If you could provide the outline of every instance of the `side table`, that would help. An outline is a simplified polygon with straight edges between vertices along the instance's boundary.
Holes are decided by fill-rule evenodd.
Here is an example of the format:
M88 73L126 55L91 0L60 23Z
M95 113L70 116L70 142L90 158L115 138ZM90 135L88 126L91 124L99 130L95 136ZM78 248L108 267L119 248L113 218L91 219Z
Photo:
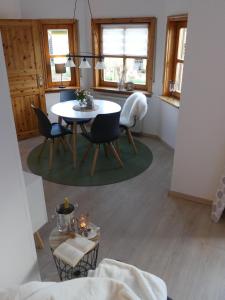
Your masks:
M61 281L73 279L73 278L86 277L88 273L88 271L92 269L92 270L96 268L98 255L99 244L100 236L100 232L98 231L96 236L92 239L91 240L96 242L96 246L91 250L83 256L83 257L78 263L75 267L72 267L60 259L53 255L54 260L59 276ZM54 251L58 246L69 238L71 238L71 234L73 234L74 233L69 233L59 232L55 227L51 232L49 238L49 245L51 250L53 254Z

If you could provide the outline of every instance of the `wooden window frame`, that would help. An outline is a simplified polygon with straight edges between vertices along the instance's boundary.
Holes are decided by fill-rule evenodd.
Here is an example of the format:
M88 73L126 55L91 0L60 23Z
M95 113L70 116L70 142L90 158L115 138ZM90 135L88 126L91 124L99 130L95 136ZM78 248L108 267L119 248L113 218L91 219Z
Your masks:
M184 60L181 60L177 58L178 50L179 36L179 32L180 28L182 28L187 27L188 17L187 13L186 15L170 16L168 17L167 22L166 44L165 49L164 70L163 85L163 96L170 97L172 96L170 91L169 90L169 81L175 81L176 73L176 69L177 63L184 63ZM173 94L173 97L179 100L181 95L181 93L175 91Z
M79 46L78 31L78 21L69 19L51 19L49 20L41 20L42 32L42 42L43 54L45 82L45 90L50 92L59 89L60 82L52 82L50 59L52 57L64 57L64 55L50 55L49 50L47 30L50 29L68 29L69 48L70 54L78 53ZM80 82L79 69L77 68L71 68L71 81L63 81L64 86L67 88L76 88L80 86ZM74 63L80 64L76 59Z
M154 65L155 40L156 19L155 17L144 17L140 18L116 18L92 19L92 48L95 55L102 55L102 34L101 25L112 24L148 24L148 44L147 57L139 56L130 56L108 55L104 57L115 57L122 58L125 65L126 58L135 58L140 59L142 58L147 59L146 74L146 85L134 84L134 89L144 91L150 93L152 92L153 73ZM95 70L93 67L93 75L94 89L98 90L107 91L117 91L117 83L103 81L103 70ZM98 60L94 59L94 66Z

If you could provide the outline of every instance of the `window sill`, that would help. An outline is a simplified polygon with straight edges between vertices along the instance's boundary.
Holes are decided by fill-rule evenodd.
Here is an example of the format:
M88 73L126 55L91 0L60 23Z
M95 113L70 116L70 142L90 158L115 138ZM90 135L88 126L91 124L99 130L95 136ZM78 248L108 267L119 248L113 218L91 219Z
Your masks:
M50 88L46 88L45 90L45 93L54 93L59 92L65 90L77 89L80 87L72 86L68 86L64 88L54 87Z
M180 100L177 99L172 97L166 96L159 96L160 99L165 102L179 109L180 105Z
M118 88L114 88L110 87L111 88L103 87L93 87L92 89L97 92L102 92L118 94L123 95L130 95L135 92L141 92L147 96L148 97L149 97L153 94L151 93L146 91L140 90L126 91L128 90L119 90Z

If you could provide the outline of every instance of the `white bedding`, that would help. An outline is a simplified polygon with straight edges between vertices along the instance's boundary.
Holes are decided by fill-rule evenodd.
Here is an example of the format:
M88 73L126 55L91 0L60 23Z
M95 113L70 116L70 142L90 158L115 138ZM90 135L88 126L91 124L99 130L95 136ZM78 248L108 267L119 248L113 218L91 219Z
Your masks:
M156 276L152 274L142 271L134 266L117 261L109 259L104 259L99 265L97 269L89 272L89 276L101 278L110 278L116 280L118 280L127 286L135 293L138 298L145 300L162 300L167 299L167 289L165 284L163 280Z
M0 299L3 300L81 300L161 300L166 300L167 296L166 284L159 278L149 273L141 271L133 266L122 263L114 260L104 259L95 271L91 271L88 278L80 278L58 283L52 282L31 282L16 288L9 289L4 291L0 291Z

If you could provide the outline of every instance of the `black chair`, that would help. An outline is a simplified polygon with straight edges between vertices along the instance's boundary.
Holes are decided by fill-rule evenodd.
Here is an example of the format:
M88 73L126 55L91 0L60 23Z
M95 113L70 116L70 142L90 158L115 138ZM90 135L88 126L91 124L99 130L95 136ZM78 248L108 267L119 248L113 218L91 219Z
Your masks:
M76 100L75 90L66 90L64 91L60 91L60 102L63 102L72 100ZM80 127L83 133L85 133L87 132L85 126L85 124L89 122L92 119L76 119L76 122ZM73 125L73 120L69 118L63 118L63 119L67 125L72 127Z
M51 169L52 165L53 158L54 144L55 140L56 140L62 143L64 147L68 146L72 152L71 147L68 142L65 138L65 136L72 133L71 130L63 126L58 123L51 123L47 116L45 114L41 109L36 107L32 104L31 105L31 106L35 113L37 117L38 122L38 126L40 134L45 137L45 139L43 144L39 153L39 157L40 157L44 149L45 145L48 140L50 140L49 164L49 169Z
M91 172L91 176L93 176L96 168L96 163L98 156L101 144L104 145L105 149L109 147L111 150L115 158L118 162L121 167L123 167L123 164L117 151L114 146L113 142L118 140L119 135L120 131L119 126L120 112L115 113L105 114L99 114L95 119L92 125L90 133L84 133L83 136L87 138L90 142L81 162L83 162L87 157L91 147L95 144L96 146L92 163Z

